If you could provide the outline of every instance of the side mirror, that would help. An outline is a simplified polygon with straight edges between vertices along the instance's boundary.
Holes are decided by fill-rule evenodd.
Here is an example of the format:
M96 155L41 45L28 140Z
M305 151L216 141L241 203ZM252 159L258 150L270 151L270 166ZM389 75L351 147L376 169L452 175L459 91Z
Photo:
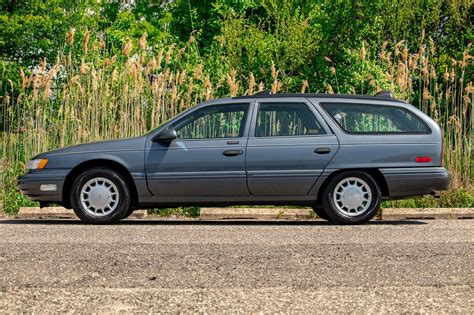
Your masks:
M175 130L173 128L169 128L164 130L155 136L152 140L154 142L170 142L175 139L177 138L177 134Z

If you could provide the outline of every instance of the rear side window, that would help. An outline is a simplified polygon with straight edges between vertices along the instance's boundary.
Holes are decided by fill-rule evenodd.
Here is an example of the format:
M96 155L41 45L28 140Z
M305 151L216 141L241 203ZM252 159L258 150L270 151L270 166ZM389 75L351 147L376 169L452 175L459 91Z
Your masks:
M291 136L315 135L324 134L324 131L306 104L302 103L261 103L258 111L255 135L257 137Z
M346 131L352 133L430 133L430 128L420 118L410 111L406 109L392 106L360 104L340 103L326 103L321 105L335 121Z

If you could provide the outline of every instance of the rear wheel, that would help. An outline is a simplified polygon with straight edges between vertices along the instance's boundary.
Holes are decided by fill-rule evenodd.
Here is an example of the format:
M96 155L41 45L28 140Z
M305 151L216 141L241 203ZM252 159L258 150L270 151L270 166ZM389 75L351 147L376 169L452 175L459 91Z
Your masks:
M112 169L99 167L95 167L85 171L77 177L72 186L70 200L75 213L83 221L87 223L98 224L105 224L118 222L128 213L131 208L131 195L128 185L122 176Z
M357 224L366 223L375 216L379 209L381 200L381 192L376 182L369 174L358 171L349 171L340 174L331 179L323 193L322 200L323 207L330 220L342 224Z

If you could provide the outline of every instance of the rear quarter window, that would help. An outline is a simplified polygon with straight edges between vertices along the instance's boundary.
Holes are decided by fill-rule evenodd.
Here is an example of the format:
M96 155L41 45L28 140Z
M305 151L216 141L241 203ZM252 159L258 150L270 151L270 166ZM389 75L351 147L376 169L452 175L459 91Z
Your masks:
M414 113L405 108L393 106L382 105L343 103L323 103L322 106L325 110L342 129L350 133L430 133L431 131L425 122Z

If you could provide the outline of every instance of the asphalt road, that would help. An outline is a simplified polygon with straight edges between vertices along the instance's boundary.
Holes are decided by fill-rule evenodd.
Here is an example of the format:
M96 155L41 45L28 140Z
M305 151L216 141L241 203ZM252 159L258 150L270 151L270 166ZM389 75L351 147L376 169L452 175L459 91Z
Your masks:
M220 312L224 311L253 312L397 312L405 311L474 313L474 220L429 220L425 221L373 222L362 226L333 226L320 221L264 223L250 222L185 222L131 221L112 226L87 226L74 221L0 221L0 312L24 311L31 312L59 311L106 312L134 311L157 312Z

